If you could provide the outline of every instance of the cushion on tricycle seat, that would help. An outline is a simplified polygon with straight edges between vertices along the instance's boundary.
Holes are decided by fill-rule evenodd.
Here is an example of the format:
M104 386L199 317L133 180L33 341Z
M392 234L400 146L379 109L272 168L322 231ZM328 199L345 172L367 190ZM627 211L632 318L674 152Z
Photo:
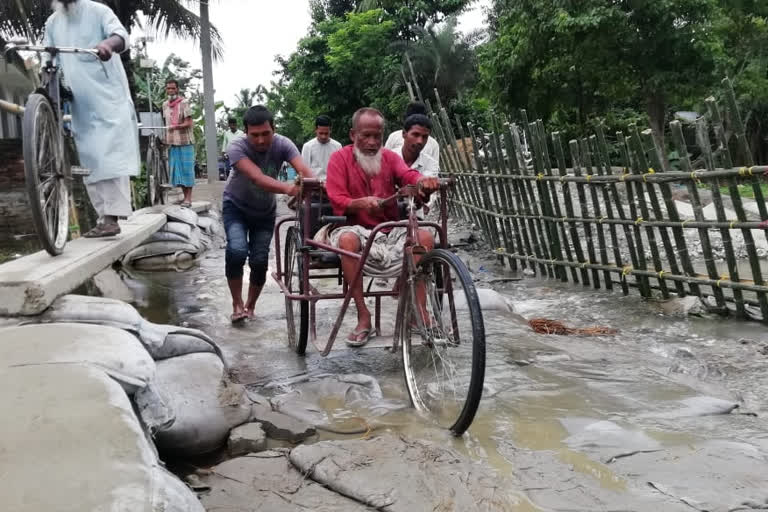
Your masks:
M326 200L321 203L313 201L311 204L310 215L310 236L313 237L321 229L324 224L320 221L320 217L325 216L330 216L334 215L332 205ZM300 222L303 222L303 212L304 208L303 205L299 208L299 216Z

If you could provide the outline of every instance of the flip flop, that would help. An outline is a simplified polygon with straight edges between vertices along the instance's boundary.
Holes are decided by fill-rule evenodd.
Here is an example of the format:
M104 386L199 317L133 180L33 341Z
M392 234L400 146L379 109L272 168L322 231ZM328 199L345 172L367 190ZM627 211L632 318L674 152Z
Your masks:
M230 317L231 323L234 325L238 325L242 323L248 316L244 311L242 312L237 314L233 313Z
M366 328L358 331L354 331L349 335L345 341L348 346L353 347L361 347L368 343L369 340L376 335L376 330L373 328Z
M192 203L190 202L183 202L179 205L183 208L190 208L192 207Z
M99 238L110 237L118 235L121 231L120 226L116 223L109 223L107 224L99 224L95 227L83 235L84 238Z

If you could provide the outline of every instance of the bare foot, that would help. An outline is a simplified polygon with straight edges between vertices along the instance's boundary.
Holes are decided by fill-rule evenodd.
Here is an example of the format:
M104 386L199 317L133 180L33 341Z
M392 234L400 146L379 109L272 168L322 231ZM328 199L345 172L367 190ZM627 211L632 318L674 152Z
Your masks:
M247 318L247 313L244 309L242 305L234 305L233 308L233 313L230 318L233 325L241 322Z

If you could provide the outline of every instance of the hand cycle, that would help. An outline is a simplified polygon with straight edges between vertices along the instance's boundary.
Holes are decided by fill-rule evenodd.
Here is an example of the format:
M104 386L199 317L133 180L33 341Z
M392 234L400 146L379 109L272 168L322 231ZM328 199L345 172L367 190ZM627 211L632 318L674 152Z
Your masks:
M168 185L170 181L167 162L163 155L163 151L159 140L155 130L168 130L166 126L146 127L139 125L139 131L145 130L149 130L149 138L145 162L145 167L147 179L147 193L145 206L153 206L167 203Z
M11 42L6 45L4 53L24 51L48 54L41 70L41 86L30 94L25 104L22 125L22 140L26 187L35 228L42 245L48 253L55 256L61 253L68 239L69 217L69 196L73 170L64 144L74 145L71 131L65 124L65 106L71 99L71 93L61 85L61 69L55 58L60 54L80 54L93 56L101 65L106 76L107 71L96 50L70 47L49 47ZM88 171L80 169L78 174L87 174Z
M300 178L299 206L294 214L279 219L275 227L275 252L280 255L280 226L290 223L285 236L283 263L276 257L276 271L272 274L285 296L288 344L297 354L304 355L309 338L323 357L330 353L352 298L352 289L364 279L364 268L376 233L393 228L406 228L402 264L397 284L389 291L364 290L364 296L375 300L375 329L381 335L381 297L396 297L398 301L393 337L381 336L390 352L401 355L407 391L415 409L459 437L473 422L482 395L485 367L485 334L482 312L472 279L463 261L447 249L447 191L453 180L440 180L440 223L420 220L417 216L419 189L416 185L403 186L395 196L381 200L380 205L394 199L405 199L407 215L404 220L385 222L374 227L360 254L352 253L313 239L318 225L347 223L346 217L333 215L322 202L323 184L322 180ZM317 310L318 301L344 299L325 344L318 341L317 324L328 316ZM358 260L357 270L351 284L344 281L338 258L342 254ZM343 287L338 293L321 293L312 283L314 279L337 279ZM433 229L440 242L429 252L419 242L419 228ZM337 274L328 274L328 269L336 269Z

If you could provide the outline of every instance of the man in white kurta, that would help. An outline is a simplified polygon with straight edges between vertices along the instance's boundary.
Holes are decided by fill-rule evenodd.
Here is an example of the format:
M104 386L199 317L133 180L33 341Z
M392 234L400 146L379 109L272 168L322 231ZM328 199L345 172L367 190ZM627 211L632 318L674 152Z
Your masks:
M139 175L140 163L137 124L126 75L118 53L128 48L128 33L112 11L106 6L91 0L62 0L53 3L55 11L46 22L44 45L97 49L106 70L106 76L100 63L91 55L62 54L58 56L66 81L72 90L72 126L81 164L91 172L84 180L91 202L99 217L99 224L83 236L90 237L112 236L121 233L117 218L131 215L130 176Z
M389 149L397 153L401 151L405 143L404 136L404 130L396 130L389 135L385 144L385 148ZM430 136L427 141L421 153L426 155L432 159L439 166L440 152L439 144L436 139ZM417 114L424 115L428 115L426 107L422 102L412 102L407 107L404 117L404 121L413 115Z
M341 144L337 141L331 138L331 119L325 115L319 115L315 121L315 131L316 137L305 143L302 148L302 159L308 165L317 179L325 179L328 163L332 154L341 148Z

